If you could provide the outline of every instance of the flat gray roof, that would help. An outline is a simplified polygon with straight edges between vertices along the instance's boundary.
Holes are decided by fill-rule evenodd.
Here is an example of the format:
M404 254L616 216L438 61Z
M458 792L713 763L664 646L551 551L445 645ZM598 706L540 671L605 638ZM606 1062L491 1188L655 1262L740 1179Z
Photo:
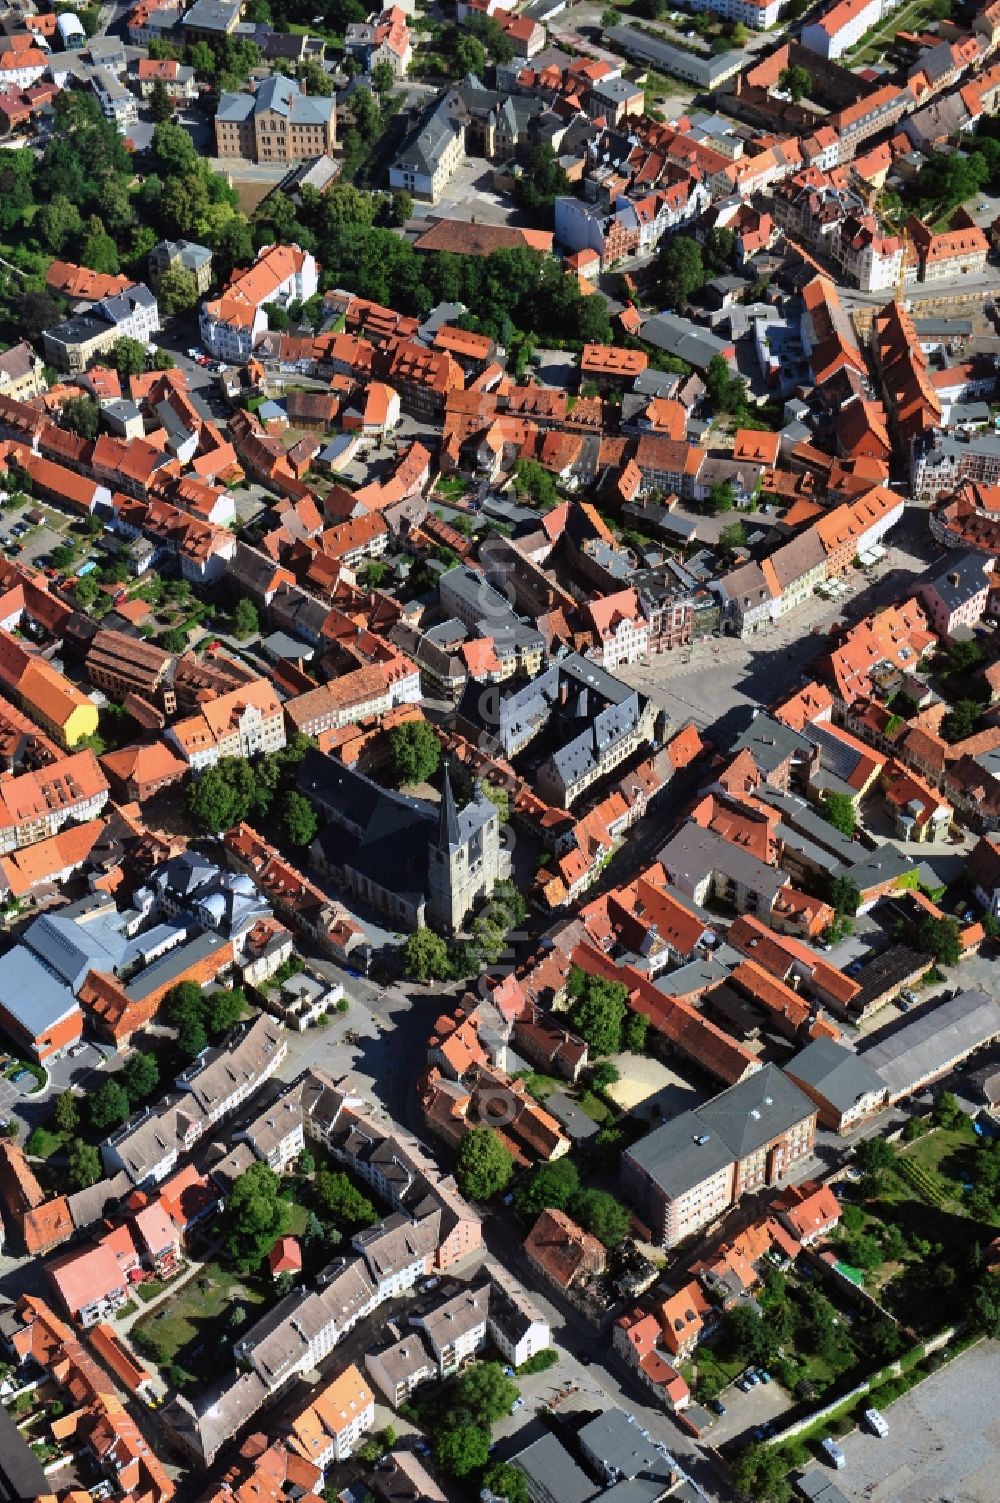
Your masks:
M894 1100L957 1063L979 1047L1000 1037L1000 1003L980 990L967 990L936 1007L922 1007L905 1026L883 1041L863 1051L864 1061L879 1074Z

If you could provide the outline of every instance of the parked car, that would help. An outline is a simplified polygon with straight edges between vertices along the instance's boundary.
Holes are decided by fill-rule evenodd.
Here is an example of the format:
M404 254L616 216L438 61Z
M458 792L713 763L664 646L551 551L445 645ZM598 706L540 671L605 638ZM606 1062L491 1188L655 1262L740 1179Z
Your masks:
M756 1376L761 1383L766 1384L770 1384L772 1380L770 1374L766 1369L758 1368L756 1371Z
M188 358L194 361L200 360L201 352L198 348L191 348L187 349L186 354Z
M717 1398L709 1401L709 1408L716 1414L720 1416L725 1415L727 1411L725 1405L721 1399Z
M512 1404L510 1408L510 1414L513 1415L525 1406L525 1401L522 1397L518 1397Z

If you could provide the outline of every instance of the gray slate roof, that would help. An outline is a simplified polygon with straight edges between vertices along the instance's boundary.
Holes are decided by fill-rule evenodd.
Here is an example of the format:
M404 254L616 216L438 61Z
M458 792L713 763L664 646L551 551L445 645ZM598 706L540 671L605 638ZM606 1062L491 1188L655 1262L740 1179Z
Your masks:
M775 1065L767 1065L745 1080L721 1093L703 1106L684 1113L647 1136L627 1151L630 1159L640 1166L671 1200L676 1198L734 1162L740 1161L816 1111L815 1105Z
M814 1088L840 1112L848 1110L863 1096L883 1089L882 1079L866 1059L832 1040L820 1037L814 1040L786 1065L786 1071L797 1080Z

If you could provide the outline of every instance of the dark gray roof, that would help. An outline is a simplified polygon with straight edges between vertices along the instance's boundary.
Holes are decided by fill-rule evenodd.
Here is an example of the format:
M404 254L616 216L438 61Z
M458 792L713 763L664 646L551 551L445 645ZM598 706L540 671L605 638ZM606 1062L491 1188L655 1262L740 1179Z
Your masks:
M809 1503L850 1503L849 1499L829 1475L817 1467L806 1473L797 1480L796 1486Z
M743 1159L817 1111L815 1105L775 1065L766 1065L747 1079L726 1090L701 1107L684 1113L629 1148L627 1156L644 1170L671 1200L676 1198L735 1161Z
M730 341L725 341L688 319L672 314L661 313L648 318L643 322L639 337L645 342L689 363L697 369L705 370L716 355L726 356L732 345Z
M578 1439L587 1452L598 1458L610 1479L659 1479L661 1488L673 1479L676 1469L668 1453L653 1441L634 1416L612 1406L585 1425L578 1433Z
M680 77L690 79L702 88L713 88L719 79L745 66L750 60L751 54L730 50L718 55L702 56L672 45L665 40L637 27L613 26L604 29L603 36L619 53Z
M839 1111L845 1111L853 1107L860 1098L883 1088L881 1077L864 1058L830 1039L821 1037L816 1039L786 1064L786 1072L796 1080L815 1089Z
M546 1434L511 1457L512 1462L520 1468L527 1479L529 1495L533 1503L586 1503L597 1495L598 1489L554 1434Z
M238 18L242 7L241 0L195 0L194 4L183 15L182 26L225 33L233 26L234 14Z
M657 858L665 867L672 881L684 882L693 889L711 872L729 876L749 889L772 899L786 883L787 879L784 873L763 863L746 850L733 844L711 830L702 828L692 822L683 826L659 852Z
M812 757L811 745L808 739L765 713L759 713L733 742L729 750L730 757L734 757L743 749L749 749L756 765L765 773L771 773L797 754L808 760Z
M933 590L949 610L954 610L973 597L987 586L990 577L985 571L989 561L983 554L972 551L961 553L949 553L939 569L925 583L923 588Z
M846 866L841 874L849 878L863 893L866 889L909 874L915 868L915 863L890 845L886 844L864 854L852 866Z
M5 1408L0 1405L0 1503L29 1503L51 1491L46 1475L37 1457Z

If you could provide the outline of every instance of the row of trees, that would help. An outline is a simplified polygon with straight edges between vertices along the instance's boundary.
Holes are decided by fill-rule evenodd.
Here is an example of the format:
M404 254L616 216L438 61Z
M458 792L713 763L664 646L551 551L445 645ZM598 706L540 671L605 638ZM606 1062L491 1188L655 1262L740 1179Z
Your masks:
M422 316L439 301L460 301L478 313L464 315L463 326L485 333L512 349L529 333L547 344L611 341L612 333L605 300L581 294L576 280L566 276L555 258L530 249L500 250L484 258L450 254L422 255L406 240L379 226L387 201L341 183L324 195L303 188L300 208L279 192L270 195L261 207L254 231L259 244L271 239L292 240L317 254L328 282L407 313ZM357 93L351 96L352 111L356 111Z
M194 1058L206 1048L211 1040L220 1038L241 1020L246 1011L246 997L241 989L228 989L206 990L194 982L187 981L176 984L165 996L165 1010L168 1020L177 1030L178 1045L185 1055Z
M494 885L493 896L472 922L466 941L448 941L428 927L420 927L408 936L401 952L405 975L419 982L474 977L484 965L495 965L508 947L512 931L517 930L524 921L526 910L524 898L517 885L508 879L500 879Z
M649 1020L644 1014L630 1012L628 1004L628 988L622 983L584 972L579 966L572 966L568 980L568 994L573 1001L571 1016L574 1027L594 1054L613 1054L625 1049L640 1053L645 1049L648 1034Z
M630 1219L628 1210L614 1196L600 1190L582 1188L578 1168L570 1158L564 1158L550 1162L539 1164L515 1191L514 1204L519 1215L531 1223L545 1209L563 1210L611 1250L616 1247L627 1237Z
M264 754L253 759L225 758L206 770L188 786L187 810L203 829L214 832L226 830L249 818L272 828L293 847L304 847L311 842L318 830L318 821L311 802L295 790L294 783L299 764L312 743L309 738L299 735L279 751Z

